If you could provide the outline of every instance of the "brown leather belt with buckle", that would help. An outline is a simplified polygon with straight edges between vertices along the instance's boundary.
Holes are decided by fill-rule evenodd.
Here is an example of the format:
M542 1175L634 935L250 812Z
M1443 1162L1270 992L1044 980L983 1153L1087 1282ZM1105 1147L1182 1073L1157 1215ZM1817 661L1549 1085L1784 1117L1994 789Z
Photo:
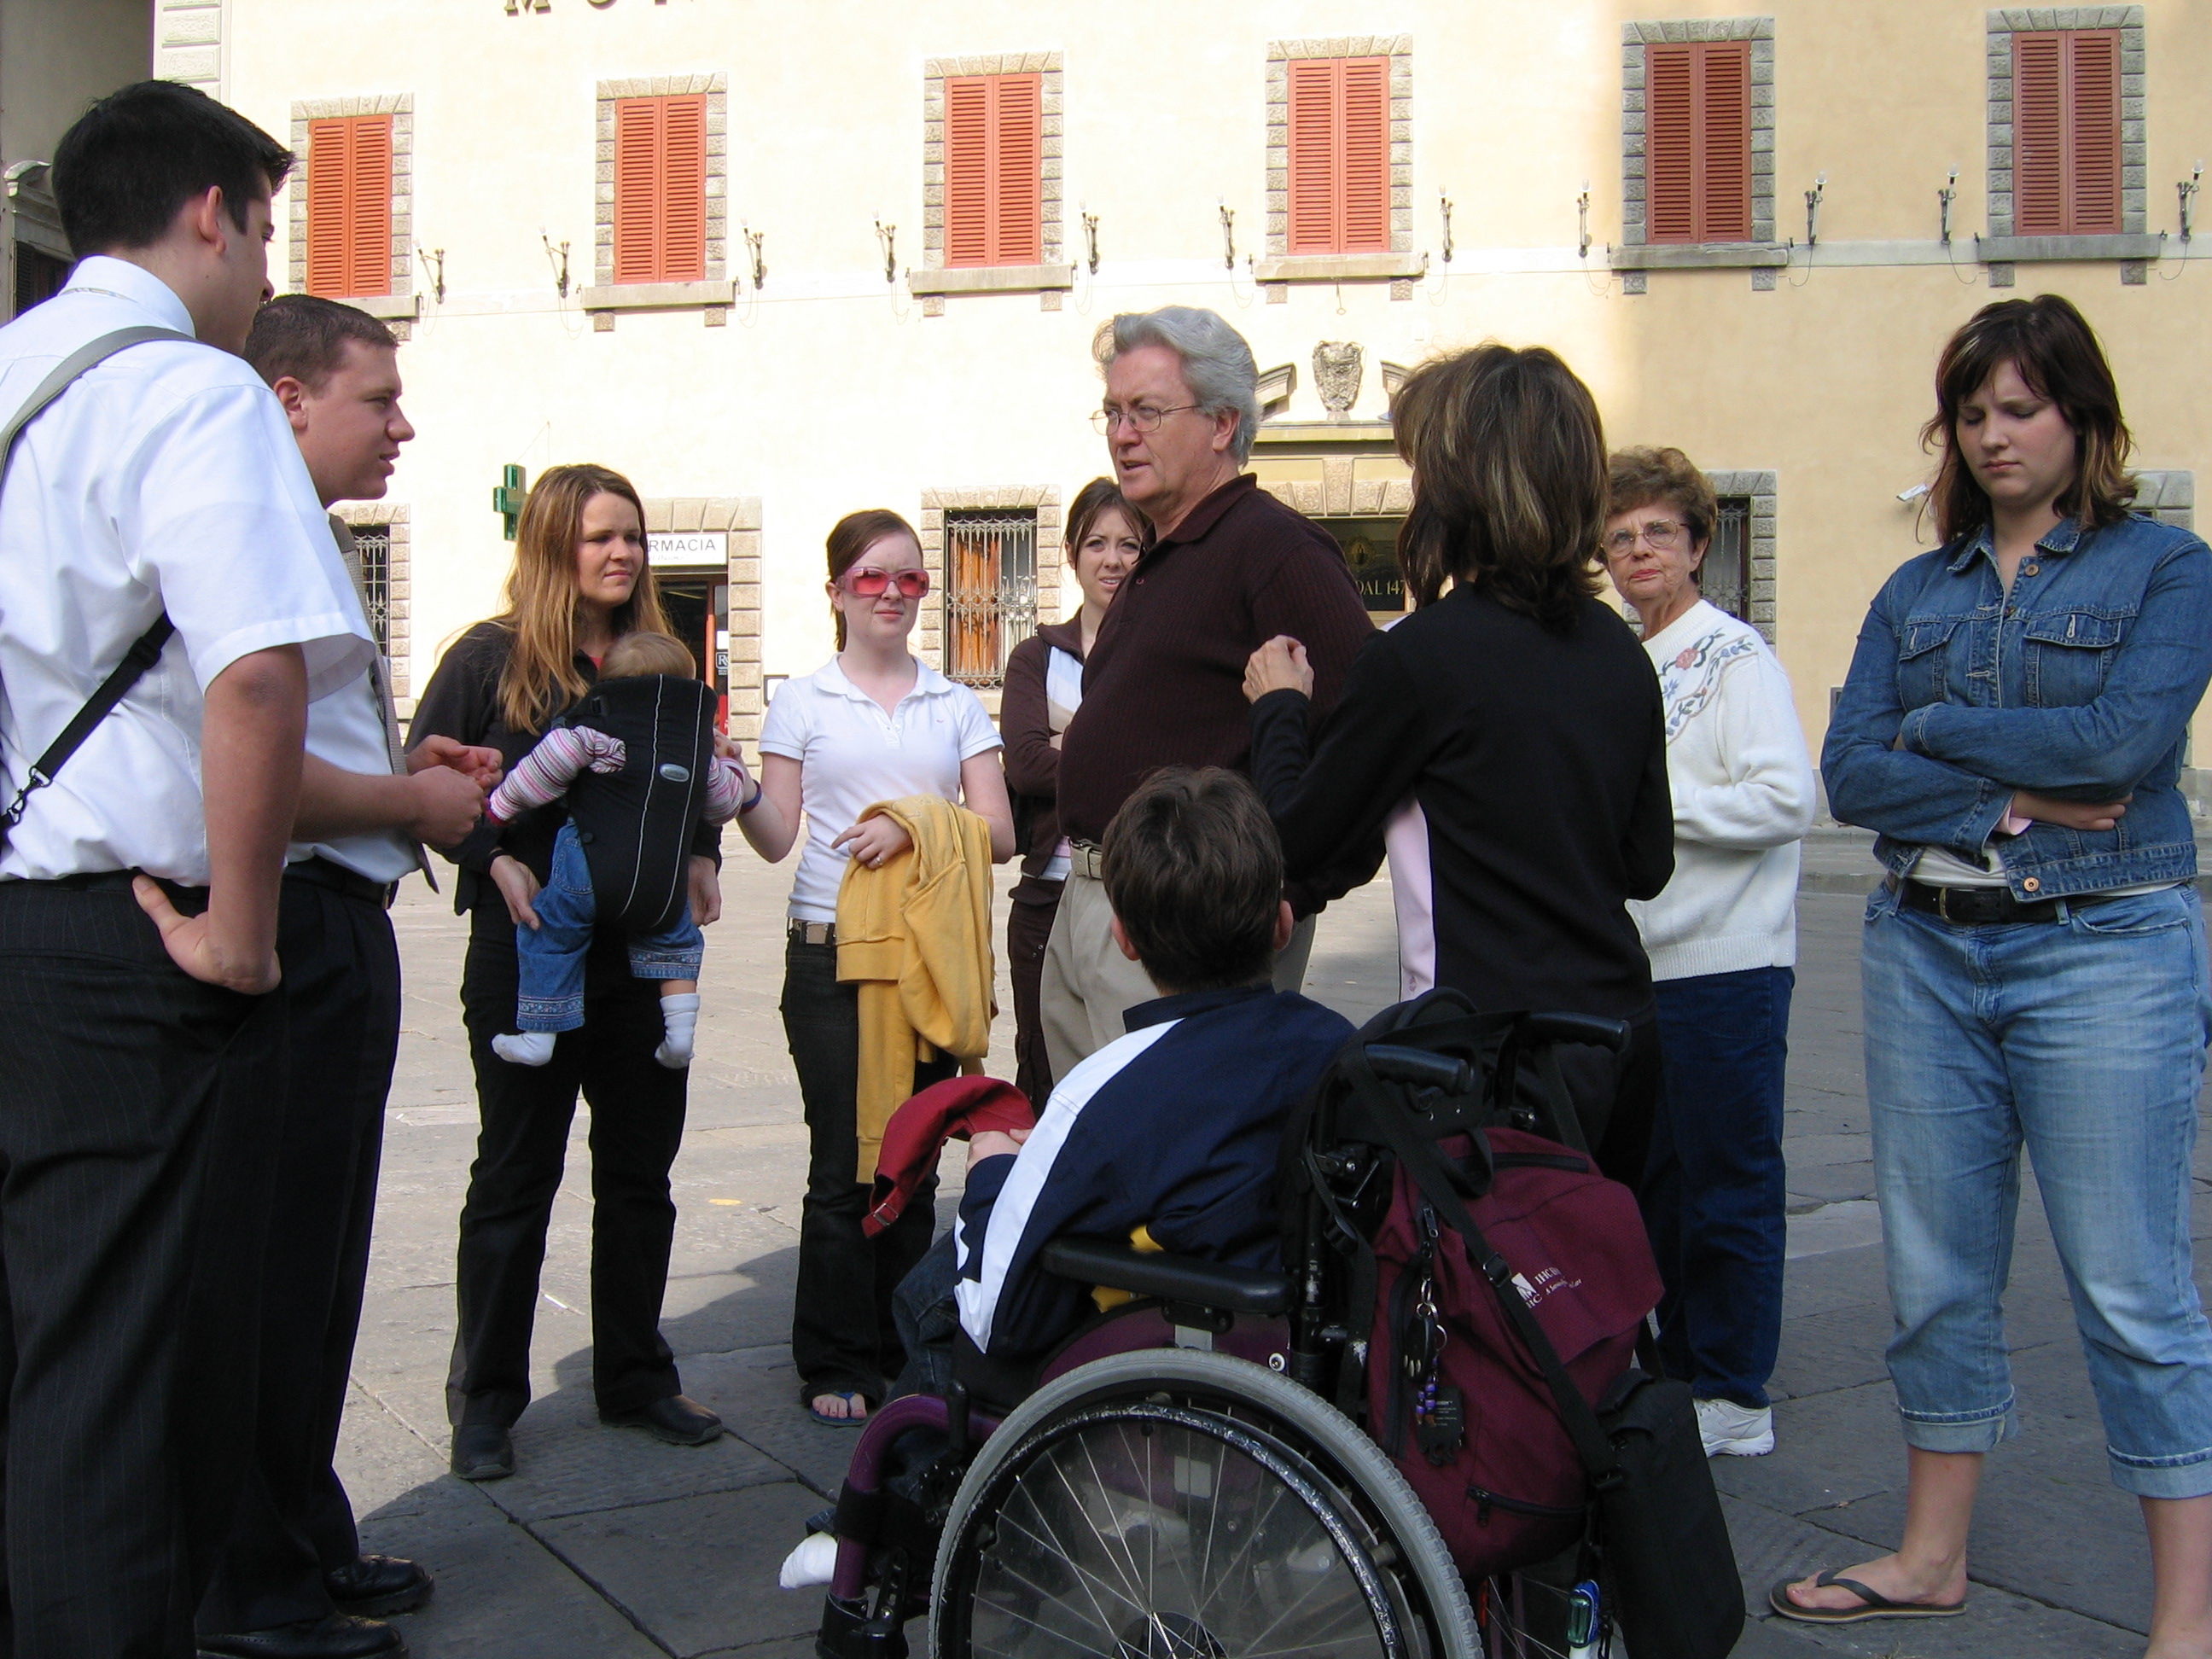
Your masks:
M806 921L791 918L787 922L787 938L793 942L815 945L835 945L837 940L835 924Z
M2063 905L2072 910L2105 902L2111 896L2094 893L2059 899L2021 902L2007 889L1943 886L1907 878L1901 883L1900 902L1903 908L1933 915L1952 925L1970 927L2034 923L2057 920Z

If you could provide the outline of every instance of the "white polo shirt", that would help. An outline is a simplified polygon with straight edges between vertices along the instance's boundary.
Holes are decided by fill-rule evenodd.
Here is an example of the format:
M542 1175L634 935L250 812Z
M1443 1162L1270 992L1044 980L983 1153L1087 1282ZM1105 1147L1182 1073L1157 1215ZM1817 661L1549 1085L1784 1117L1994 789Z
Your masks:
M303 646L313 699L355 683L374 655L373 640L281 405L241 358L194 343L156 342L133 346L88 372L23 432L0 497L0 785L11 800L39 756L165 607L177 629L157 662L31 804L0 854L0 878L46 878L133 868L193 885L208 881L199 752L204 688L240 657L281 645ZM184 303L151 273L126 262L97 256L82 262L62 293L0 330L0 410L13 412L64 356L112 330L149 324L192 332Z
M758 743L763 755L781 755L800 762L806 841L790 898L788 915L796 920L835 922L838 890L850 855L830 844L874 803L922 793L959 801L961 766L966 759L1001 747L1001 739L975 694L917 661L915 684L890 714L848 680L835 659L812 675L789 679L776 691Z

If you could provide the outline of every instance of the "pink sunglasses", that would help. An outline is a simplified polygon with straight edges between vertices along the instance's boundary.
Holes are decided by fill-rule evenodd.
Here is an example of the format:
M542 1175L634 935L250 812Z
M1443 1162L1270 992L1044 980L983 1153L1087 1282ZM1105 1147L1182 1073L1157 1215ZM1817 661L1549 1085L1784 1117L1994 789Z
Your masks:
M930 592L931 580L927 571L908 568L891 573L868 566L850 568L838 579L838 586L857 597L877 598L895 586L899 595L905 599L920 599Z

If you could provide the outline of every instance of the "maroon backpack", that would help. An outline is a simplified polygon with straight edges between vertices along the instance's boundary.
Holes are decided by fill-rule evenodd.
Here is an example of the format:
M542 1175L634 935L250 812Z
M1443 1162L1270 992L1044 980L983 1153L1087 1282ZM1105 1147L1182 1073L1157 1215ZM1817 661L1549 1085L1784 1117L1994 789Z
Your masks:
M1553 1558L1583 1537L1589 1514L1589 1478L1545 1371L1512 1328L1497 1294L1401 1158L1393 1170L1389 1205L1370 1242L1376 1268L1376 1308L1366 1363L1370 1430L1421 1499L1462 1571L1474 1577ZM1593 1407L1633 1363L1638 1334L1661 1293L1661 1282L1632 1194L1595 1171L1588 1156L1525 1131L1491 1127L1434 1142L1438 1159L1465 1178L1464 1207L1498 1258L1583 1399Z

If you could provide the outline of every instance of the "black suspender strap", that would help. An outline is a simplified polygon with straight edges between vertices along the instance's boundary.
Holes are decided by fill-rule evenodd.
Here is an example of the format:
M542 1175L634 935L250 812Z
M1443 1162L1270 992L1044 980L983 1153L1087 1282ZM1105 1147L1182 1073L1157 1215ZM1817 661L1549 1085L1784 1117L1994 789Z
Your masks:
M175 628L165 611L131 644L118 664L30 769L25 783L0 816L0 839L21 820L33 792L50 784L58 770L157 659ZM56 366L0 433L0 486L3 484L16 441L26 427L87 370L131 345L155 340L192 340L192 337L171 329L149 325L120 329L92 341Z

